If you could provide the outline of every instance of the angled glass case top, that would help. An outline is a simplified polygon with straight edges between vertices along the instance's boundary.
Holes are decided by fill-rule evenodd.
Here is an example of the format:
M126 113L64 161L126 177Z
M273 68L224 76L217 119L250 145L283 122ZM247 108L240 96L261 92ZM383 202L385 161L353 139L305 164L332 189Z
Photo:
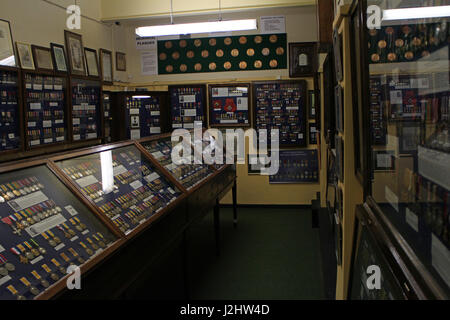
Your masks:
M12 150L20 148L20 127L19 104L19 87L18 83L17 72L11 71L0 71L0 151Z
M62 170L75 184L87 198L93 201L100 211L104 214L123 232L127 235L140 225L174 201L182 193L171 182L166 179L163 174L133 145L91 154L56 162Z
M173 145L170 137L163 139L141 143L144 147L163 167L171 173L174 178L178 181L188 190L199 184L202 181L214 173L214 170L209 166L205 164L189 164L177 165L172 162L172 157L171 157Z
M70 192L58 178L44 165L34 167L0 174L0 252L0 300L23 299L32 299L43 292L66 275L66 271L69 265L73 264L80 266L97 255L117 239L84 204Z

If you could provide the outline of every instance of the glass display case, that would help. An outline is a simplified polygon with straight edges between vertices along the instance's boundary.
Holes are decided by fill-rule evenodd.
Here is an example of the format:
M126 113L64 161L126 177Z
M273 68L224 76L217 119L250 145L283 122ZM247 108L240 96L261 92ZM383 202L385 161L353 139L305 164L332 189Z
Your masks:
M99 209L101 213L108 217L126 236L155 214L161 211L178 198L182 193L146 156L142 154L136 146L128 144L122 147L115 147L109 150L98 152L92 151L77 157L64 157L55 162L62 171L73 183L75 187Z
M19 100L19 88L18 71L13 71L0 69L0 140L0 152L5 151L18 149L21 147L20 134L20 123Z
M280 136L280 146L285 147L299 146L306 147L307 143L307 112L306 81L274 81L272 82L259 82L253 83L253 94L255 113L255 126L256 130L267 130L278 129Z
M171 138L169 135L168 137L156 140L144 142L140 144L180 183L189 191L190 190L212 175L215 171L211 166L204 164L185 164L177 165L172 162L172 151L175 144L171 142ZM188 148L192 148L189 144Z
M449 94L450 90L449 71L450 18L425 18L420 15L424 10L412 11L418 16L413 20L400 20L382 19L381 28L367 29L365 21L361 22L366 43L365 49L368 73L367 78L369 82L366 88L370 91L370 102L364 106L371 110L370 126L371 146L367 152L371 158L372 170L372 179L368 182L369 196L379 208L382 215L387 218L404 240L407 248L411 250L425 268L420 277L425 278L424 274L432 275L427 281L427 287L432 288L431 298L450 297L450 208L449 204L450 176ZM441 5L443 1L404 1L388 6L371 0L363 1L364 5L378 5L383 10L422 8L427 9ZM418 268L416 263L412 263L413 268Z
M101 137L101 111L100 107L101 99L101 82L99 81L90 80L72 77L71 80L72 106L72 138L74 142L79 141L97 139Z
M25 164L20 168L0 173L0 253L0 300L25 299L32 299L44 293L68 274L66 270L71 265L82 266L94 259L113 244L117 239L111 231L59 180L45 164L43 160L38 164L30 168Z
M185 86L169 86L171 116L172 124L172 129L178 129L182 128L187 129L193 129L196 123L202 127L206 126L206 85L187 85Z
M25 99L26 137L27 147L31 148L51 144L64 142L66 139L66 99L67 81L65 77L57 77L40 74L24 73L25 83Z
M103 92L103 101L104 123L104 139L106 143L110 143L113 141L112 134L113 120L111 104L112 100L111 93L107 92Z
M251 127L250 114L250 84L244 84L225 85L227 84L215 85L209 85L209 123L211 127Z
M157 134L162 134L162 129L161 112L163 101L161 94L144 93L136 93L132 95L126 95L126 110L127 138L133 140L142 138Z

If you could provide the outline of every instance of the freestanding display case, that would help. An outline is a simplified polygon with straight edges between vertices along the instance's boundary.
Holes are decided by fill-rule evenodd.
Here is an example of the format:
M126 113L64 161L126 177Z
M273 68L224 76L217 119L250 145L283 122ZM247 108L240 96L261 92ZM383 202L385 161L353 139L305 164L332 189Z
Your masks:
M89 204L71 192L52 171L51 165L44 160L39 160L4 166L0 168L0 246L0 300L46 299L51 297L66 287L67 268L71 265L79 266L84 273L104 258L117 247L118 234L110 230L107 224L93 213Z

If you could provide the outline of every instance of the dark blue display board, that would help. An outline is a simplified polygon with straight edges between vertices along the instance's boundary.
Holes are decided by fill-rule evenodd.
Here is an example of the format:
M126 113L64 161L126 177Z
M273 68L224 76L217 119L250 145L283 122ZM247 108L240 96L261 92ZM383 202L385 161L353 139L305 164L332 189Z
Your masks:
M48 168L42 165L35 167L1 174L0 182L0 300L23 299L31 299L44 291L67 274L66 270L70 264L81 265L105 249L115 238L93 213L72 194Z
M286 183L317 183L319 180L319 173L318 154L317 150L280 150L279 157L279 169L278 173L269 177L269 183L273 184Z
M146 221L154 214L158 212L168 205L180 195L180 191L170 182L163 175L135 146L129 146L57 162L57 164L64 172L77 186L85 196L93 201L102 213L106 215L119 229L127 235L142 223Z
M38 146L63 142L66 141L66 125L65 121L66 103L66 79L61 77L54 77L31 74L25 74L25 109L27 137L26 135L27 146L31 148Z
M199 123L204 128L206 119L206 88L203 84L198 86L169 86L171 116L172 122L172 129L193 129L195 123Z
M101 137L101 112L100 108L101 90L101 83L97 81L81 79L76 78L72 78L72 114L73 140L74 142L79 141L97 139Z
M113 118L112 115L111 102L112 98L110 93L105 93L104 91L103 95L103 99L104 121L104 138L106 143L111 143L113 138L112 135Z
M255 128L258 130L265 130L278 129L280 133L280 146L288 147L291 146L307 146L306 117L306 82L302 81L276 81L274 82L258 82L253 84L255 115Z
M0 146L0 151L12 150L20 148L20 124L18 92L18 83L17 72L11 71L0 71Z
M370 76L370 108L371 130L371 137L373 145L386 145L386 139L387 131L385 115L385 102L382 97L381 76Z
M250 120L250 84L236 84L234 85L210 85L209 88L210 92L209 107L209 123L211 127L247 127L251 125Z
M127 137L130 139L138 139L152 135L161 133L161 125L160 121L161 115L161 104L160 97L147 95L131 96L126 97L127 127Z

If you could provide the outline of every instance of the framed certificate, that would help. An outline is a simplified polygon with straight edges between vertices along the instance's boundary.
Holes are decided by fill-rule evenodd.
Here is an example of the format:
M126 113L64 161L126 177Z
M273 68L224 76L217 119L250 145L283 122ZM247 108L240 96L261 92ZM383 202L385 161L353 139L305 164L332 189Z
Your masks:
M68 54L69 63L71 74L76 75L86 75L85 59L82 41L82 36L78 34L65 30L65 38L66 46Z
M0 65L6 66L10 66L14 67L17 65L14 50L12 35L9 21L4 20L0 19Z
M112 55L111 51L104 49L100 49L100 66L102 81L106 83L112 83L113 81L113 72Z
M90 76L95 77L99 77L99 71L98 64L97 51L93 49L88 48L84 48L84 51L86 59L86 64L89 77Z
M50 48L48 48L32 45L32 49L35 66L38 71L54 71L52 56Z
M51 48L54 66L56 71L59 72L67 73L68 69L67 65L67 61L64 46L62 45L52 43L50 44Z

